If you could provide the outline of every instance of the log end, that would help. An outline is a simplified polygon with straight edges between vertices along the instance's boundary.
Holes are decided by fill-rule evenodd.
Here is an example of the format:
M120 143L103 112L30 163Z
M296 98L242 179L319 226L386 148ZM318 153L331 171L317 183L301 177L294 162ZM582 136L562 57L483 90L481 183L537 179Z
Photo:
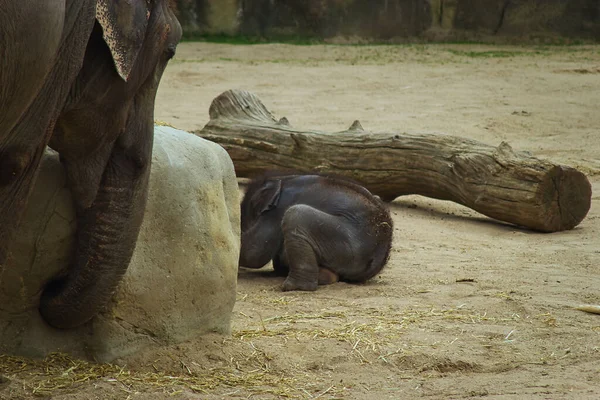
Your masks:
M540 186L540 192L543 203L548 207L545 211L546 216L543 226L539 229L546 232L555 232L572 229L578 225L586 216L591 206L592 190L590 182L584 174L574 168L558 165L551 169Z
M213 100L209 109L209 115L211 120L224 119L228 120L266 123L269 124L275 124L277 121L267 109L259 98L254 94L245 90L234 89L222 93Z

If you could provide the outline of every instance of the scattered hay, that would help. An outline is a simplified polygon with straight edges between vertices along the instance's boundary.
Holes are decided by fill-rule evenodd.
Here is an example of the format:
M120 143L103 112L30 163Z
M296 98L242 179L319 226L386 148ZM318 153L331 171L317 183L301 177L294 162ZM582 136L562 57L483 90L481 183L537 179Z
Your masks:
M175 394L185 389L198 393L208 393L218 388L242 388L251 394L271 394L280 398L301 397L295 379L272 374L267 368L259 368L246 372L238 371L232 368L216 368L201 374L192 373L188 368L188 375L170 375L159 372L133 372L125 368L110 364L98 364L74 359L65 354L54 353L42 360L36 360L4 355L0 356L0 373L13 378L26 379L25 389L35 396L51 396L58 391L74 390L89 382L103 382L120 385L125 392L144 392L150 390L162 389L164 393Z
M427 323L434 319L472 324L512 322L521 317L515 314L508 318L495 317L477 313L459 307L448 309L426 308L399 310L370 308L362 309L360 315L349 315L342 311L324 311L320 313L307 313L276 315L265 319L261 317L258 328L235 331L230 340L239 341L249 345L248 351L231 358L228 365L196 372L191 370L181 361L183 374L171 374L162 372L157 368L152 372L140 372L110 364L98 364L74 359L64 354L54 353L42 360L35 360L4 355L0 356L0 374L23 382L26 391L37 396L50 396L62 391L74 391L90 383L116 385L127 393L159 391L172 395L188 391L199 393L236 393L240 391L253 395L268 395L280 398L311 398L321 392L320 396L343 396L346 387L331 386L326 389L319 388L313 376L293 367L288 371L273 371L270 365L272 358L251 341L257 338L279 337L286 341L290 339L309 341L333 339L346 344L349 352L359 363L388 362L387 357L404 355L405 350L389 346L397 346L408 325ZM327 321L327 327L319 327L320 321ZM337 326L331 327L331 320L339 322Z
M558 326L558 323L556 317L555 317L550 313L545 313L535 316L539 319L546 325L550 327L554 327Z
M164 121L158 120L154 120L154 124L157 126L165 126L170 127L176 129L178 129L172 125L171 124Z
M485 313L473 313L461 308L443 309L428 308L424 309L408 309L398 313L398 310L368 308L361 310L361 316L350 316L341 311L326 311L322 313L310 314L305 313L277 315L260 321L260 327L235 331L232 337L242 341L249 341L256 338L279 337L286 341L292 338L299 340L314 340L335 339L348 345L350 353L358 358L361 363L370 363L380 360L387 362L385 358L398 352L389 353L389 346L400 342L400 338L409 325L424 324L434 319L440 319L448 321L455 321L468 324L499 323L513 323L521 317L514 313L508 318L502 318L490 316ZM332 320L339 321L339 326L332 328L318 328L319 321Z
M581 306L577 306L576 309L582 311L589 313L596 314L600 314L600 305L579 305Z
M558 73L562 73L583 74L600 74L600 67L591 67L589 68L585 68L565 69L561 69L553 71L553 72Z

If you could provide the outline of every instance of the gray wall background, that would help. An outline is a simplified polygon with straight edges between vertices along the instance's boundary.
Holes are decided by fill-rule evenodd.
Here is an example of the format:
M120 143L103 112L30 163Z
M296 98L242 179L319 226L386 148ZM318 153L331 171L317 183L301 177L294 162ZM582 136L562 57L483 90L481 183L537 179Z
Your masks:
M340 36L379 40L410 38L420 38L430 40L463 40L496 38L515 41L539 38L577 38L600 41L600 0L172 0L175 6L186 35L218 34L275 37L283 36L329 38Z

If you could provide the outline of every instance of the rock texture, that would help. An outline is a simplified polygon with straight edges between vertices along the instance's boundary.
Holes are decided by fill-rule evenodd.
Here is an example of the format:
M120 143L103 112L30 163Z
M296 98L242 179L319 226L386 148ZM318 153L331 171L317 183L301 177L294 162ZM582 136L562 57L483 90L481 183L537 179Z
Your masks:
M237 33L239 22L239 13L241 0L172 0L171 5L175 8L179 21L185 29L185 33L190 34L198 33L205 34L225 34L232 35Z
M596 0L279 0L224 0L219 2L212 0L176 0L179 16L186 33L212 34L216 33L239 34L252 36L275 37L281 36L329 38L339 36L347 36L378 40L401 38L419 38L441 40L463 39L470 40L497 38L522 41L538 38L574 37L600 40L600 3Z
M104 312L82 327L68 331L56 330L46 325L37 312L38 298L45 282L60 272L68 264L75 228L74 210L58 155L49 149L45 155L37 182L10 262L0 279L0 352L40 357L52 351L68 352L77 356L106 361L112 361L152 344L162 344L178 342L206 332L229 332L231 311L235 302L239 241L239 192L231 159L220 146L185 132L166 127L156 127L148 204L133 259L112 303Z
M438 26L449 30L449 34L461 34L465 37L481 34L506 37L519 37L524 39L528 36L542 36L550 34L595 39L600 39L600 2L592 0L436 0L429 0L433 8L439 9L439 19L452 22L445 25L434 20L432 26Z
M271 0L251 0L243 2L242 11L241 33L249 35L258 34L264 36L281 35L326 37L339 36L358 36L384 39L399 36L403 37L418 36L431 25L431 6L428 1L418 0L353 0L348 1L332 0L291 0L275 2Z

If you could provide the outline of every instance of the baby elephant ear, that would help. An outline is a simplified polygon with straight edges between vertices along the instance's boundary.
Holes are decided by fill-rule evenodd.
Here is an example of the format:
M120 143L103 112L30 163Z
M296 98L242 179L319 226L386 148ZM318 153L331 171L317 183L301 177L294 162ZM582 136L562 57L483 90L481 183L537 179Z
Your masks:
M281 180L275 180L273 181L269 181L264 185L259 194L257 203L260 208L260 212L261 214L276 208L279 202L280 197L281 193Z
M110 49L117 72L123 80L127 81L134 65L139 52L142 46L146 32L150 15L147 0L97 0L96 13L96 18L102 27L104 40Z

